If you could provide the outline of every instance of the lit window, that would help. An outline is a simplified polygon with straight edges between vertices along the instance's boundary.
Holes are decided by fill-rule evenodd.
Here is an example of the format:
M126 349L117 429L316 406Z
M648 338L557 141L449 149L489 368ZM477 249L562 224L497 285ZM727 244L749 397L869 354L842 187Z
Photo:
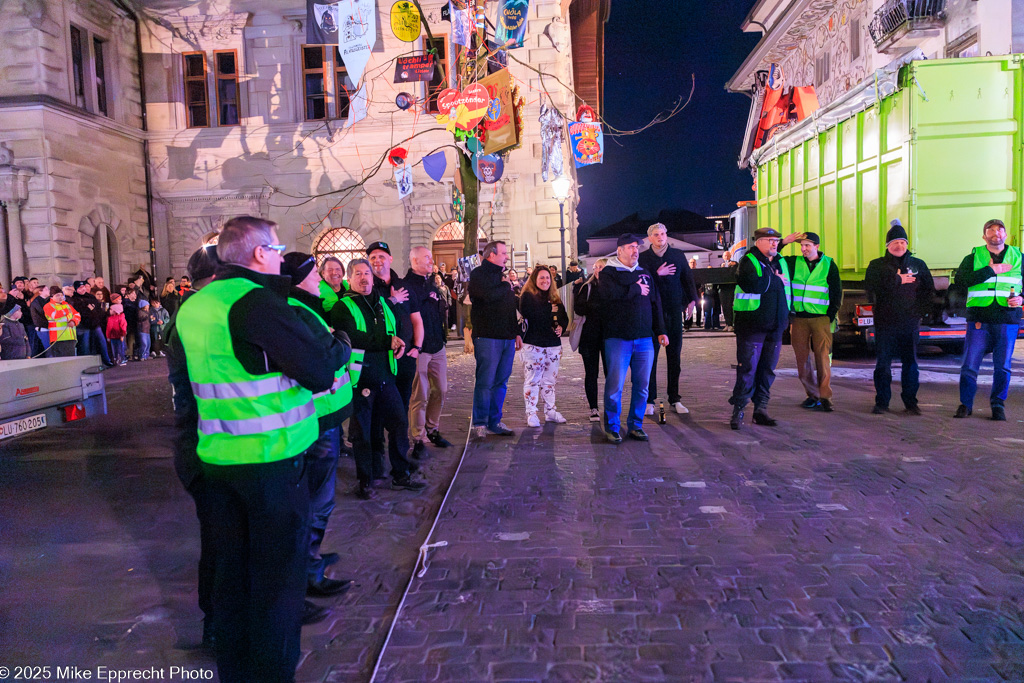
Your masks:
M183 53L185 82L185 101L188 123L188 127L209 127L209 119L206 74L206 58L203 52Z
M214 51L214 57L216 69L216 88L218 111L218 124L222 126L235 125L239 124L237 52L233 50Z
M336 118L347 118L349 113L351 96L354 86L348 77L347 70L340 55L339 49L335 46L335 86Z
M366 258L365 243L360 235L351 229L343 228L335 228L325 231L317 241L313 251L319 267L327 256L333 256L341 261L346 271L349 262L355 258Z
M326 63L324 46L302 46L303 82L305 105L305 120L325 120L327 116L326 93Z

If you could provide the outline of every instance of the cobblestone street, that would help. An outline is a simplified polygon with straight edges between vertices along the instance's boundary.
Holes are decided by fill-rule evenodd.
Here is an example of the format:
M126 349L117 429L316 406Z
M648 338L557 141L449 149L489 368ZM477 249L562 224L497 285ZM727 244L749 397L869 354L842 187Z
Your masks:
M835 414L803 411L790 348L784 349L769 411L782 423L774 429L749 425L735 433L727 427L734 347L731 335L690 334L683 341L683 396L690 415L669 414L666 426L644 423L652 441L609 445L587 415L580 358L565 347L557 404L570 423L526 429L518 359L506 403L506 420L516 437L472 440L435 530L424 576L414 579L377 675L377 681L1024 681L1024 503L1021 499L1024 352L1017 350L1006 424L988 421L987 384L981 385L973 419L951 420L958 402L955 358L922 356L921 417L871 414L870 358L837 359ZM5 508L0 556L0 652L25 664L212 666L212 660L197 649L202 624L194 593L198 533L191 501L179 486L169 458L169 393L160 361L126 367L108 375L111 410L106 418L16 440L0 450L0 492ZM362 503L353 497L354 467L348 458L339 466L338 501L323 548L343 553L335 575L357 580L347 595L317 602L333 607L332 618L305 629L298 681L366 681L466 441L474 364L454 343L449 347L451 388L441 428L456 447L434 453L424 466L428 492L383 491L376 501Z

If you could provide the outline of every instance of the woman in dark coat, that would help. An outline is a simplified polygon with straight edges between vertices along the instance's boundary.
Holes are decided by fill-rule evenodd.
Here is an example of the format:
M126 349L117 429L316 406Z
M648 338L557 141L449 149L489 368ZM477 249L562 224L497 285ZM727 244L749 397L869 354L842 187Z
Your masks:
M578 316L586 316L580 339L578 350L583 359L585 372L585 391L590 409L590 422L600 422L600 413L598 405L598 366L600 362L607 377L607 361L604 357L601 324L601 309L597 283L600 272L607 263L607 259L600 259L594 263L592 276L584 281L577 282L575 287L574 302L574 313Z

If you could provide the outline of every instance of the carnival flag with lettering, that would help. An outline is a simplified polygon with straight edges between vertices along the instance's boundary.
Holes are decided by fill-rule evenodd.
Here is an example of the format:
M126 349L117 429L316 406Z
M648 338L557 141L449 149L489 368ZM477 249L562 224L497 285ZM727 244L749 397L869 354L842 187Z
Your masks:
M394 175L399 196L399 199L403 199L412 193L413 186L411 166L404 164L395 168Z
M307 0L306 35L306 43L312 45L333 45L338 43L339 3L327 4L313 0Z
M366 117L368 101L367 102L366 84L364 83L350 100L350 106L348 118L345 125L347 129Z
M569 123L569 133L570 145L576 169L588 165L603 163L603 131L600 123L577 122Z
M499 0L495 34L495 41L500 45L510 48L522 47L524 43L529 7L529 0Z
M359 83L373 47L377 39L376 0L341 0L339 4L339 17L338 48L352 83Z
M438 152L422 157L423 167L428 176L436 182L441 182L446 170L446 158L443 150Z

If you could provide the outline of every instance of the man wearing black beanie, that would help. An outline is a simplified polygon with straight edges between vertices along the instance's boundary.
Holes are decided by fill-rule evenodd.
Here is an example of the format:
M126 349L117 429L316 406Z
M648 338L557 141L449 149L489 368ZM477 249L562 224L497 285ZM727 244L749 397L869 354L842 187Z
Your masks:
M894 219L886 237L886 255L871 261L865 274L865 287L869 300L873 305L876 347L876 366L874 371L875 403L872 413L881 414L888 412L891 395L891 361L898 357L901 361L901 396L908 414L921 415L917 399L919 376L916 352L920 319L929 310L934 292L934 282L926 262L911 255L908 249L908 235L898 219Z

